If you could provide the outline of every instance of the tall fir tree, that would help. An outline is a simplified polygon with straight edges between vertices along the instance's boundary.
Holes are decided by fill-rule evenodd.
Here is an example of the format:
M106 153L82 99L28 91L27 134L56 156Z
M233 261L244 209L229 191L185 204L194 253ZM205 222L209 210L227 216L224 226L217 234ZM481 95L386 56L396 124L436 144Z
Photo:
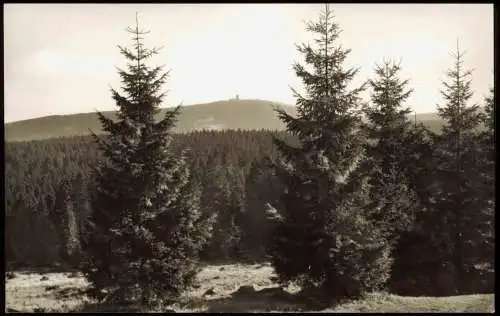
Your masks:
M408 80L400 80L399 75L401 68L400 63L384 61L382 65L377 65L375 69L376 78L368 81L372 91L371 101L363 109L368 121L365 126L367 139L366 145L366 158L360 166L360 172L366 172L369 178L369 203L366 210L368 219L372 220L385 234L394 243L401 232L410 230L413 224L417 198L411 188L405 175L405 157L400 155L414 124L409 117L411 110L403 104L411 94L413 90L407 88Z
M433 196L437 183L435 176L436 172L435 149L435 135L421 123L413 125L406 135L402 135L405 144L399 147L401 160L400 168L403 172L403 176L407 181L408 188L413 192L416 199L414 207L414 221L410 231L400 231L392 256L394 261L387 289L392 293L414 296L425 295L435 296L439 294L433 283L440 276L441 260L439 249L439 243L430 232L437 227L428 225L436 222L432 219L436 212L430 212L433 208Z
M481 253L483 260L489 268L493 268L494 264L494 222L495 198L495 175L496 165L495 124L495 108L494 89L490 88L489 94L485 99L485 104L484 106L485 114L483 118L484 131L480 134L483 155L482 153L481 167L484 186L483 185L484 200L489 202L485 212L485 220L479 229L483 235L484 241Z
M482 148L484 153L482 162L483 162L484 169L485 189L485 199L493 202L492 206L494 207L495 194L495 162L496 158L495 133L495 107L494 92L493 88L490 88L489 94L484 101L484 109L485 114L482 122L484 126L484 130L481 134L481 138Z
M487 222L488 202L483 197L482 178L480 170L481 152L479 138L479 130L482 118L478 105L468 105L473 94L471 87L471 71L463 69L463 53L458 47L457 41L457 50L454 55L455 61L453 67L447 71L448 81L443 82L445 89L441 91L445 102L444 106L438 107L439 115L444 122L441 132L436 138L436 157L437 165L436 176L439 186L434 194L434 207L438 214L439 225L434 217L432 227L438 225L434 231L445 246L445 259L443 265L448 273L454 276L447 290L451 293L463 293L467 290L463 287L469 274L473 272L480 258L478 251L482 248L484 240L479 228Z
M285 189L274 229L270 253L273 265L282 284L294 281L317 294L324 294L326 298L356 297L382 286L388 278L390 268L389 247L382 235L364 216L363 211L366 201L366 177L352 177L350 173L360 159L363 151L363 138L360 132L359 94L365 87L349 90L348 85L357 73L356 69L343 69L343 63L350 51L335 43L340 31L327 4L317 23L309 22L306 29L316 35L317 48L304 44L296 48L305 56L305 62L314 68L310 71L300 64L295 64L294 69L305 85L307 95L303 96L294 91L297 98L297 117L293 117L278 109L279 117L286 125L288 131L300 140L299 146L294 147L279 139L274 139L281 158L276 167L278 175L282 178Z
M495 139L495 103L494 90L492 86L489 91L489 95L485 96L485 103L484 107L485 111L484 123L485 127L486 135L488 135L489 144L494 148L495 144L494 145ZM495 157L490 157L491 159Z
M84 247L86 258L82 268L92 288L94 296L102 301L118 303L138 303L149 306L174 300L193 283L198 269L198 254L206 239L208 227L203 222L199 208L199 191L190 180L190 173L187 167L184 154L175 154L170 147L172 139L171 131L181 106L167 111L161 120L155 120L165 94L160 91L166 80L169 72L162 72L163 66L151 68L145 64L146 60L158 53L158 49L148 49L144 47L141 35L148 33L140 30L137 22L136 27L126 29L133 35L134 47L130 49L119 46L120 52L128 61L127 70L118 69L123 84L122 93L112 89L112 95L119 109L116 122L98 111L98 117L107 135L103 137L93 135L103 155L95 173L96 190L92 195L92 211L86 232Z

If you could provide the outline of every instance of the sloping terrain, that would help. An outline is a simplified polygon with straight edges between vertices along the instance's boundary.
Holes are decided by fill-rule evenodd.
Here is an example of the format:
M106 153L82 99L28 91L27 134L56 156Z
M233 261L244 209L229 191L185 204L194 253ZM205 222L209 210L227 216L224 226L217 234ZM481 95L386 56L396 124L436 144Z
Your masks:
M204 129L214 130L233 129L243 129L247 130L254 129L283 130L285 126L279 119L274 109L281 108L291 115L296 115L296 107L275 102L262 100L229 100L213 102L205 104L184 106L181 111L174 132L186 132ZM5 124L5 141L23 141L47 139L51 138L89 135L91 130L98 134L102 133L102 129L96 114L92 112L67 115L48 116L34 119L19 121ZM422 123L436 131L441 127L441 120L433 113L417 114L417 121ZM114 112L103 112L108 117L115 118ZM164 113L164 108L158 117Z
M284 109L287 113L296 114L295 108L275 102L259 100L229 100L197 105L183 106L174 132L187 132L195 130L208 129L216 130L227 129L260 129L281 130L285 127L278 118L274 109L276 107ZM90 135L89 129L98 134L102 133L102 128L95 112L66 115L58 115L14 122L5 124L5 141L19 141L36 140L60 137ZM115 118L115 112L103 112L107 117ZM161 118L167 109L163 109L157 118Z

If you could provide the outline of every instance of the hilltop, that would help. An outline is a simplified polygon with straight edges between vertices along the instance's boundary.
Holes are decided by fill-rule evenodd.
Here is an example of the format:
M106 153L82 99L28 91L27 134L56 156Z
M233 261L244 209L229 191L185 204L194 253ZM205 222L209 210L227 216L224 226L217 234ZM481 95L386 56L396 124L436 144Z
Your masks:
M254 129L283 130L284 126L277 116L273 108L280 108L292 115L296 114L295 107L276 102L261 100L227 100L201 104L183 106L174 132L182 133L205 129L213 130L232 129L243 129L250 130ZM61 137L81 136L90 134L89 129L98 134L103 133L95 112L64 115L56 115L14 122L5 124L5 141L23 141L47 139ZM441 124L436 114L429 113L427 114L417 114L417 119L433 129L438 129ZM104 111L105 116L116 118L114 111ZM164 107L158 116L160 118L166 109Z

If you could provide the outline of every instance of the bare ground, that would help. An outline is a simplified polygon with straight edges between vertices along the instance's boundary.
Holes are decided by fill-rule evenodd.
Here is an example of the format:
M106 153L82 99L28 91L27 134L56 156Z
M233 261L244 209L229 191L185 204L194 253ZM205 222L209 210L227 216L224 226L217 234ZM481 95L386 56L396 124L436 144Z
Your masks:
M447 297L403 297L385 293L374 293L361 300L344 303L319 310L311 307L297 299L298 288L291 287L283 290L273 283L273 269L264 263L260 265L213 265L205 267L198 276L199 284L185 295L180 302L165 308L177 312L333 312L493 312L494 294L488 294ZM117 311L117 308L97 304L85 296L86 283L82 276L75 273L40 273L19 271L6 274L6 311L31 312L35 311L46 312L82 312Z

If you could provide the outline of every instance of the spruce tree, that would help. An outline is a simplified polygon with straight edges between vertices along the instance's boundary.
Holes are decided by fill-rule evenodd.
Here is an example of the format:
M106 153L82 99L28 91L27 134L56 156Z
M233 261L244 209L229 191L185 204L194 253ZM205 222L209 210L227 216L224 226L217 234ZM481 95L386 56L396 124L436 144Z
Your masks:
M70 179L64 179L56 192L54 210L49 215L51 220L55 227L59 235L60 246L59 247L59 255L62 261L72 267L77 267L80 253L81 252L80 235L78 219L78 215L76 211L76 205Z
M491 146L494 147L495 135L495 108L494 89L490 87L489 94L489 95L485 97L485 105L484 107L486 116L484 118L484 122L486 133L489 137L488 138L489 141Z
M479 227L483 226L487 220L488 202L483 198L482 175L480 171L481 152L479 138L479 129L482 118L478 105L468 105L473 94L471 87L471 71L463 68L463 53L459 49L457 44L457 50L454 55L455 61L453 67L447 71L448 81L443 82L445 89L441 91L445 102L444 106L438 107L439 115L444 122L441 132L436 138L437 180L439 185L434 194L435 208L439 215L439 224L434 234L440 235L447 254L447 259L443 264L454 277L454 282L449 285L450 293L463 293L466 280L469 274L479 262L478 250L483 242ZM433 226L437 225L435 219Z
M484 199L488 204L484 212L485 219L479 228L483 237L483 242L480 248L480 256L487 267L493 268L494 258L494 221L495 199L495 155L496 151L495 144L495 109L494 90L491 88L488 95L485 99L485 114L483 118L484 131L480 135L482 152L481 167L483 183L483 189Z
M434 296L439 295L438 289L434 285L440 274L442 257L440 241L433 232L441 230L433 223L440 222L434 218L439 215L432 211L434 206L433 199L434 190L437 186L436 176L435 141L435 135L420 122L411 128L406 135L402 135L405 143L400 147L401 167L409 189L413 192L416 199L414 207L414 221L410 231L401 231L394 249L392 255L394 261L388 286L389 292L401 295L417 296L422 295Z
M400 80L399 75L401 65L394 62L384 61L382 65L377 65L375 71L377 77L368 81L372 91L372 101L364 107L364 112L369 122L365 125L367 138L366 149L366 158L360 166L360 172L366 172L369 177L369 187L370 203L367 207L367 217L375 223L393 243L401 231L408 231L413 225L416 197L409 184L405 174L405 157L401 155L403 148L414 124L410 120L409 115L412 111L403 104L411 94L412 89L407 89L408 80Z
M91 286L93 295L101 301L120 303L138 303L149 306L172 301L179 297L194 281L198 268L198 254L206 239L206 229L199 208L199 191L190 180L190 173L185 161L185 153L177 154L171 150L172 132L180 107L165 111L164 117L157 121L156 116L165 94L160 91L168 76L161 66L151 68L144 62L159 52L158 48L148 49L144 47L141 36L148 33L140 30L137 22L136 27L127 29L133 36L133 49L118 46L122 55L128 60L127 70L118 69L123 85L121 93L111 88L113 98L118 107L117 120L111 120L98 111L98 117L106 134L103 138L92 134L102 153L102 158L95 170L94 179L96 190L92 193L91 204L92 211L86 232L84 247L86 258L82 268Z
M320 16L319 22L307 24L307 30L317 35L317 47L303 44L297 47L312 71L299 64L294 64L294 70L304 83L307 94L303 96L296 92L298 117L293 117L278 109L279 118L286 124L287 131L299 139L299 146L292 146L275 137L275 143L280 153L280 160L276 166L276 172L281 178L285 187L273 231L273 237L270 249L273 265L282 284L296 282L306 290L324 294L329 298L354 297L362 295L367 291L374 290L383 285L388 277L390 265L388 244L382 234L364 217L363 210L366 203L366 177L353 177L350 173L361 158L363 147L363 138L360 132L359 93L364 87L349 90L348 85L357 73L357 69L344 69L343 62L351 50L344 49L336 42L340 31L327 4Z
M495 109L494 92L493 88L490 88L489 94L485 99L485 103L484 107L485 113L482 122L484 126L484 131L480 134L483 153L483 159L482 161L484 170L485 188L485 199L493 202L492 206L494 206L495 180L495 154L496 150L495 145Z

